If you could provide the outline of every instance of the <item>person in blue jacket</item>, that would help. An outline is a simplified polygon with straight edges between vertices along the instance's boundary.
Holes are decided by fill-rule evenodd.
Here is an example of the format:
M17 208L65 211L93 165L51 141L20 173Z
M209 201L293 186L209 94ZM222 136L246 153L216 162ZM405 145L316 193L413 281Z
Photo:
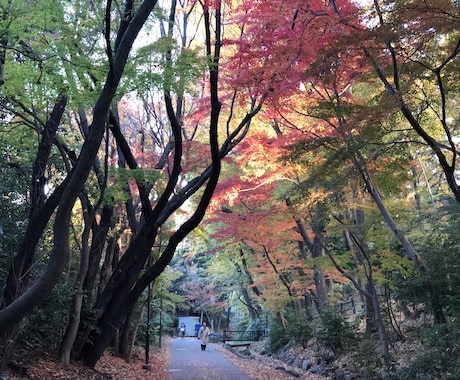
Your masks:
M195 325L195 337L199 338L198 337L198 334L201 327L201 325L198 321Z

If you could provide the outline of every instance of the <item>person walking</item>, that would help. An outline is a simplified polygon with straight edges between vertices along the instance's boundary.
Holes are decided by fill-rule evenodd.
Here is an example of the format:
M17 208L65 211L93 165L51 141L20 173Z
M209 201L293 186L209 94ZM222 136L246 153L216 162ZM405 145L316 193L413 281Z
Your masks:
M182 323L180 327L180 335L183 339L185 337L186 329L186 327L184 323Z
M195 337L199 338L198 337L199 331L201 327L201 325L198 321L195 325Z
M203 322L201 327L198 333L198 337L201 341L201 350L204 351L206 350L206 347L209 341L209 337L211 332L209 328L207 326L206 322Z

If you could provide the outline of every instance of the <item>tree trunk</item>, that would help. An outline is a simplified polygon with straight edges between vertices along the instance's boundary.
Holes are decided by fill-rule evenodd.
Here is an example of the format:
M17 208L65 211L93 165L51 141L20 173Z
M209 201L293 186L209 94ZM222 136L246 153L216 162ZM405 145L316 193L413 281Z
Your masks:
M25 237L21 244L10 268L4 290L2 302L2 308L6 307L11 304L21 295L25 292L28 286L30 270L34 262L35 252L36 247L44 230L50 219L53 212L57 206L62 192L62 188L58 188L49 199L45 202L45 172L48 167L48 162L54 140L67 103L67 96L61 95L54 106L49 119L45 125L38 149L33 168L31 187L30 191L31 199L31 208L29 213L28 224ZM0 333L0 368L5 368L7 364L10 360L17 337L17 334L20 330L19 326L20 320L16 326L11 326L8 332L4 335ZM62 184L65 185L66 181Z
M352 223L358 226L356 234L348 230L344 232L345 239L348 249L355 252L353 256L357 264L362 266L365 274L366 285L364 289L358 280L347 273L335 260L331 253L327 253L336 268L344 275L351 280L355 287L361 294L365 296L366 314L366 332L374 330L373 326L375 326L379 334L382 355L387 369L391 367L391 356L389 350L387 334L383 320L377 292L373 280L373 267L368 246L364 239L365 233L360 226L364 221L364 213L358 209L353 216L349 218Z
M173 209L167 207L171 202L171 197L178 181L181 172L182 144L181 127L176 118L170 95L165 92L165 103L173 134L175 147L173 165L170 179L164 191L142 229L121 259L120 264L111 279L98 305L102 313L98 323L98 328L94 331L85 351L83 360L87 366L94 367L115 333L119 329L127 311L133 306L142 292L148 284L159 276L172 259L178 245L192 230L198 226L204 216L218 181L221 168L221 153L219 147L218 135L219 117L221 106L218 96L218 67L221 39L220 8L216 8L215 45L215 51L211 52L210 20L209 9L204 7L204 18L208 42L206 46L208 56L213 57L209 67L210 93L210 118L209 137L212 165L206 185L193 215L179 227L177 231L170 237L168 244L160 258L150 267L142 277L138 279L138 275L143 268L155 240L158 228L161 224L162 212L169 216ZM174 21L175 10L171 9L170 19ZM167 216L162 216L165 221Z
M250 288L254 294L259 298L262 294L261 290L256 286L255 285L250 271L247 264L246 258L245 258L243 249L240 249L240 255L242 267L246 278ZM252 253L254 253L253 250Z
M152 0L144 0L123 34L123 38L115 56L111 56L111 66L104 86L94 108L92 125L88 137L83 145L80 156L62 196L56 214L55 223L53 233L54 240L47 267L41 276L21 297L0 311L0 334L10 330L14 324L26 316L50 294L54 286L61 276L69 261L69 238L71 213L75 202L83 187L99 149L106 125L111 103L118 87L130 50L138 34L157 2Z
M374 185L371 177L365 165L365 160L358 151L353 159L356 168L360 174L366 186L366 188L380 212L386 224L398 239L407 255L418 269L420 273L425 273L428 271L425 263L405 235L388 211L383 202L378 190Z
M45 172L48 167L48 161L53 143L67 102L67 98L61 95L54 107L50 118L44 127L33 168L31 187L30 191L31 203L29 214L28 226L24 240L13 260L8 276L4 291L2 303L2 307L6 307L10 304L27 289L30 269L34 262L35 250L37 244L57 204L62 193L59 189L56 193L57 196L50 198L49 202L45 203Z
M407 238L404 233L393 219L384 204L377 189L374 187L372 179L365 166L360 163L364 162L364 158L358 153L355 158L355 165L360 172L362 177L371 196L378 208L385 222L390 229L399 240L408 257L411 259L421 276L430 277L431 273L423 260ZM435 289L432 289L431 293L431 302L435 307L433 311L435 315L435 320L443 324L446 320L443 309L437 298L437 293Z
M388 371L391 368L392 364L387 335L386 329L383 320L378 295L373 282L372 275L370 275L368 281L369 279L369 289L371 290L372 300L375 316L375 322L379 334L379 338L381 345L381 350L385 365Z
M324 222L321 205L319 203L316 208L316 213L313 221L312 222L312 230L315 234L314 238L312 242L308 235L304 224L300 218L294 217L296 223L303 241L305 245L311 253L313 259L321 257L325 255L324 250ZM328 289L324 275L323 269L317 265L314 265L314 279L317 299L315 303L320 314L329 306ZM291 202L289 198L285 200L287 206L291 206ZM306 255L304 260L307 260Z
M136 338L137 332L145 312L146 307L148 299L141 304L139 315L133 327L132 322L136 308L132 308L127 315L126 319L123 326L123 331L121 335L120 343L119 347L116 347L120 354L123 359L129 364L131 358L133 346Z
M374 305L374 297L370 298L368 297L364 297L365 305L365 316L366 320L365 331L366 334L371 335L377 331L376 321L375 319L376 313ZM366 291L370 293L368 294L373 294L373 289L372 285L367 282L365 286Z
M257 319L257 315L253 306L252 301L249 295L249 293L242 277L242 271L240 267L236 262L234 265L240 279L239 284L240 292L242 295L244 302L245 305L248 311L250 319L253 320Z
M321 314L326 310L329 305L329 302L327 288L323 270L320 266L314 264L314 279L316 291L316 294L318 302L319 312ZM312 259L318 258L324 256L324 233L317 231L315 235L313 243Z
M117 265L120 259L120 247L117 241L118 237L118 233L114 236L109 238L106 247L104 261L100 270L98 286L97 297L98 298L100 297L107 285L110 279L110 277Z
M89 215L89 202L86 196L84 195L80 197L82 205L85 224L81 239L82 243L80 258L80 265L76 280L76 288L73 300L73 306L70 317L70 320L61 343L59 361L64 364L70 364L70 361L72 348L76 338L80 323L84 292L83 289L84 280L87 274L89 262L89 242L91 227L92 224L97 226L94 211Z
M83 289L89 297L93 296L95 285L96 287L96 282L100 273L100 264L108 234L113 224L112 220L113 210L112 206L105 205L102 210L101 221L100 219L99 225L94 219L92 227L92 238L89 256L88 269L84 280Z

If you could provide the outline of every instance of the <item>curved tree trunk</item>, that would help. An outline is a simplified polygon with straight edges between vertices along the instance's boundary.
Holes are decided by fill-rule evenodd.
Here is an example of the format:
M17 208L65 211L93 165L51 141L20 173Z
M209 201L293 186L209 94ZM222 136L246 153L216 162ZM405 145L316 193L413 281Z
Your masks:
M324 248L324 222L319 204L317 208L316 220L313 224L315 225L314 231L315 235L312 242L309 236L301 219L297 217L293 217L296 223L303 241L305 245L312 255L312 259L320 257L325 255ZM329 306L329 301L327 287L323 269L315 264L314 269L314 278L316 293L316 298L315 303L320 314ZM288 198L285 203L290 207L291 203Z
M64 364L70 364L71 351L77 334L80 322L82 303L83 305L83 282L88 269L89 259L89 251L90 221L90 217L88 214L88 204L83 203L84 214L85 224L84 230L82 234L82 245L80 257L80 266L76 281L76 289L73 298L72 310L70 316L70 320L61 343L59 361Z
M67 96L61 95L54 106L49 119L44 127L33 168L31 187L30 191L31 199L31 206L26 234L13 261L9 271L3 294L2 307L6 307L15 301L20 295L24 293L28 286L30 270L34 262L35 250L39 240L50 219L52 214L56 207L62 194L62 188L58 188L49 199L45 202L45 172L48 167L48 162L52 146L67 103ZM0 366L0 370L4 369L11 358L19 330L20 320L16 326L12 326L5 334L0 334L0 351L1 357Z
M54 197L49 202L45 203L45 172L48 167L48 161L53 143L68 99L64 96L60 96L53 108L50 118L44 127L33 168L32 179L30 193L30 200L31 206L29 214L29 222L24 241L14 259L9 272L2 302L2 306L5 307L14 301L27 288L30 269L34 260L36 246L41 235L49 220L51 215L58 203L59 197ZM63 194L58 190L57 195Z
M209 58L210 110L209 139L212 164L180 190L174 193L181 172L182 146L182 128L176 117L170 94L165 92L165 105L173 134L174 150L174 160L168 184L151 212L147 214L145 222L121 259L105 290L95 305L101 314L97 326L92 332L82 353L82 358L85 365L91 367L95 365L125 319L127 311L134 306L144 289L161 274L172 259L178 245L192 230L198 226L204 216L220 176L221 161L246 134L251 120L260 111L261 103L256 107L252 104L253 108L227 137L219 150L218 131L221 104L218 98L218 73L221 42L221 25L220 2L216 2L215 25L211 27L209 7L203 3L206 38L206 53ZM202 189L197 206L192 216L181 225L170 237L167 245L157 261L140 277L138 277L145 264L155 240L158 229L185 201ZM174 25L174 9L170 15L170 26ZM211 37L211 28L215 33Z
M16 323L27 315L50 294L54 286L61 276L69 261L69 246L70 218L74 203L79 195L88 176L100 146L107 122L111 104L115 94L129 54L134 41L156 3L154 0L144 0L129 24L123 32L123 37L115 55L109 52L110 69L104 86L94 108L93 121L88 137L83 145L80 156L62 196L56 214L56 220L53 231L54 240L48 264L44 272L26 292L12 303L0 311L0 333L4 333L11 329Z

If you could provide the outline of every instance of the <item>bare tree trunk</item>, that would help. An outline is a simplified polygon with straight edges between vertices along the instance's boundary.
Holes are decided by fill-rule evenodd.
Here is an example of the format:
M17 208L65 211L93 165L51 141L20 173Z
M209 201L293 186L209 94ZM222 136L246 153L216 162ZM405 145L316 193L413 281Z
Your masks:
M70 364L71 351L76 338L80 323L81 317L81 311L83 303L84 289L84 281L87 275L90 258L90 251L89 242L91 227L93 227L93 242L99 247L100 241L95 240L94 235L98 235L96 231L100 231L100 229L95 218L95 213L102 202L103 196L103 191L94 209L91 209L88 199L85 194L80 197L81 202L83 206L83 214L85 222L85 226L82 235L82 244L80 258L80 265L78 274L76 280L76 290L73 299L73 306L69 323L61 343L60 352L60 362L66 364Z
M379 335L379 339L380 341L382 354L386 368L390 369L392 365L391 354L390 356L389 346L386 329L383 321L382 314L377 292L374 285L372 277L372 273L370 273L369 284L369 289L371 290L372 300L375 316L375 321Z
M374 305L374 297L370 298L368 297L364 297L365 307L365 316L366 320L365 333L369 335L373 334L377 331L377 327L375 319L376 313ZM369 291L369 294L373 294L373 286L367 282L366 283L365 288L368 293Z
M67 103L67 96L61 95L54 106L50 118L44 127L33 168L32 179L30 191L31 199L31 206L26 233L10 268L4 290L1 307L5 308L11 304L26 291L29 283L29 274L34 261L36 246L53 212L57 206L62 192L62 188L58 188L49 199L45 202L45 172L48 167L48 162L54 140ZM20 320L3 335L0 332L0 369L4 369L10 360L21 324Z
M296 223L303 241L305 245L311 253L313 259L321 257L325 255L324 250L324 224L323 215L321 211L321 206L317 205L315 220L311 223L315 226L311 228L315 234L313 241L309 238L303 222L297 217L293 217ZM320 266L314 264L314 279L317 299L315 303L320 314L329 306L328 290L323 270ZM291 203L288 198L285 203L290 207ZM307 260L306 256L304 260Z
M411 259L421 276L425 276L430 284L429 292L431 297L431 302L433 306L433 311L436 323L445 323L446 319L443 308L437 297L437 292L429 278L430 278L431 274L426 264L412 245L398 225L393 219L384 204L378 191L373 184L371 177L364 164L364 158L358 153L354 159L356 168L358 169L372 198L377 206L385 222L390 229L399 240L408 257Z
M366 330L371 330L375 325L379 335L379 339L381 347L382 356L386 366L389 369L391 365L391 358L386 330L383 319L377 292L373 280L373 267L368 247L364 239L365 234L359 226L364 222L364 214L361 210L357 210L351 221L358 226L357 230L357 234L347 230L344 234L346 239L346 243L349 249L355 252L353 256L356 262L363 267L366 281L365 288L363 288L358 280L352 276L341 267L330 252L325 250L337 270L350 280L358 291L366 297Z
M327 288L323 270L320 266L314 264L314 279L316 291L316 295L318 300L319 312L321 314L328 308L329 302ZM324 236L323 232L318 231L315 235L313 243L312 259L318 258L324 256Z
M249 293L242 277L242 271L240 267L236 262L234 265L240 279L239 283L240 293L242 294L244 301L244 303L248 311L251 320L253 320L257 319L257 314L253 306L252 301L249 295Z
M26 316L49 295L62 274L68 263L70 255L69 246L70 219L74 203L79 195L88 176L97 153L106 127L111 103L115 94L127 61L129 53L138 34L157 2L153 0L144 0L128 25L123 31L123 39L118 35L121 40L119 47L114 56L110 50L110 69L104 86L94 108L92 125L88 137L83 145L80 156L62 196L56 214L55 223L53 233L54 240L47 267L41 276L21 297L0 311L0 334L10 330L14 324Z
M77 285L73 299L73 305L69 323L61 343L59 361L64 364L70 364L71 351L77 334L80 322L82 303L83 305L83 282L88 269L89 257L89 247L90 223L86 201L83 206L85 217L85 225L82 237L82 246L80 260L80 266L76 281Z
M132 351L137 334L138 329L140 325L144 315L148 300L147 300L141 304L139 316L132 327L132 322L136 308L132 308L128 314L124 323L123 330L120 341L120 346L115 348L119 351L121 356L125 361L129 363L132 355Z

